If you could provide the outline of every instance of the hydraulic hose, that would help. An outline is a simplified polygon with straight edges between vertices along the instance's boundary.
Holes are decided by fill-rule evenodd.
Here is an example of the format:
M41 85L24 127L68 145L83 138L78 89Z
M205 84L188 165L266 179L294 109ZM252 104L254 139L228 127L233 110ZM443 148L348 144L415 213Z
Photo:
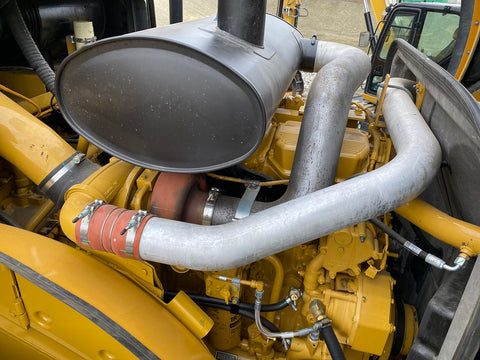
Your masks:
M263 327L262 319L260 315L261 307L261 300L263 296L263 291L256 290L255 295L256 297L254 310L255 320L256 325L259 331L264 335L269 338L275 338L288 339L296 337L302 337L307 335L318 330L314 327L310 328L304 328L299 330L293 331L282 332L278 331L272 331L274 332L268 330Z
M231 305L225 303L222 299L215 298L203 295L191 294L187 294L197 305L202 306L215 308L228 311L234 313L233 309ZM255 320L255 317L253 311L253 304L240 303L238 310L238 314L239 314L250 319ZM279 330L276 326L265 318L260 317L261 324L271 331L278 332ZM164 300L168 301L172 299L177 295L177 291L164 291ZM276 311L282 308L278 308L270 311Z
M325 318L321 323L319 327L320 332L326 344L332 360L345 360L345 357L343 351L335 334L331 325L331 321Z
M15 39L27 61L45 85L48 91L55 95L55 74L46 61L38 48L29 31L22 16L21 12L15 0L10 0L5 6L3 10L6 16L8 25Z
M223 305L206 302L205 303L199 302L198 301L197 305L215 308L223 310L230 311L231 313L231 308L227 305L223 304ZM275 325L268 320L262 317L260 317L261 324L266 328L269 330L274 332L278 332L279 330ZM251 312L246 310L240 309L239 308L238 313L238 314L243 316L252 320L256 320L255 319L254 313Z
M188 293L187 295L195 302L199 302L210 303L214 304L225 305L232 309L233 306L238 306L239 309L252 312L254 311L254 304L241 302L237 305L225 304L225 301L221 299L198 294L192 294ZM260 312L272 312L280 310L288 306L289 303L286 299L273 304L262 305ZM164 294L167 299L174 298L178 292L174 291L165 291Z
M394 240L398 242L407 250L417 256L423 260L427 263L437 268L449 271L456 271L463 267L466 260L465 255L461 253L455 260L453 266L448 265L445 261L439 258L432 254L426 252L405 238L382 222L377 219L370 219L369 221L391 237Z

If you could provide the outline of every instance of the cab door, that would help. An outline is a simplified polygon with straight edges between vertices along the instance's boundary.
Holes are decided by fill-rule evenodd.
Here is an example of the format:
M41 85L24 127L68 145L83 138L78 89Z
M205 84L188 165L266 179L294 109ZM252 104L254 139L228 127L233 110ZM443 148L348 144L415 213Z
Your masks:
M422 5L405 4L404 6L397 6L392 9L386 20L386 23L380 35L377 47L374 50L372 58L372 70L367 79L365 89L365 93L375 95L379 83L383 81L384 71L384 67L388 52L392 43L396 39L403 39L417 48L443 67L447 67L454 49L460 20L458 8L450 6Z

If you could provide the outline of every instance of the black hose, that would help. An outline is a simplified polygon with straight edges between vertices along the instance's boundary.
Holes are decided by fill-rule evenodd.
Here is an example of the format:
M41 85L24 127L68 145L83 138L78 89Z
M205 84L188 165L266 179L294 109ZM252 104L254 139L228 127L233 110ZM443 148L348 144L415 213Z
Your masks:
M30 65L45 85L48 91L55 95L55 75L38 48L29 31L22 16L21 12L15 0L12 0L4 6L4 12L6 16L8 24L12 33L24 56Z
M243 305L252 305L252 311L247 308L240 306L235 310L234 307L236 305L228 305L221 299L216 298L203 295L191 294L187 294L197 305L202 306L215 308L228 311L232 313L237 313L250 319L255 320L253 309L253 304L247 304L243 303ZM261 321L264 326L269 330L273 332L279 332L279 329L272 323L265 318L261 317ZM164 300L168 302L172 299L177 295L177 291L164 291Z
M228 311L231 312L231 307L225 303L221 304L206 302L197 302L195 301L196 304L200 306L215 308ZM268 320L262 317L261 316L261 321L263 326L272 332L279 332L280 330L272 323ZM251 312L246 310L240 309L239 308L238 313L238 314L253 320L255 320L255 318L254 313Z
M19 228L23 228L17 221L3 211L0 211L0 220L8 225L10 225Z
M218 298L210 297L205 295L193 294L186 294L195 302L201 301L202 302L206 302L229 306L231 310L235 306L236 306L240 309L252 312L254 311L254 304L246 303L240 303L236 305L226 305L224 300ZM261 312L272 312L280 310L288 306L287 300L283 300L273 304L262 305ZM164 296L168 299L172 299L176 296L177 292L173 291L165 291Z
M320 328L320 332L326 344L332 360L345 360L345 357L343 351L335 334L331 325L330 321L324 322Z
M374 218L368 221L373 224L379 228L384 232L389 235L392 239L398 242L407 250L411 252L423 260L425 260L428 254L428 253L423 250L419 248L408 240L379 220Z
M261 305L260 313L261 312L272 312L280 310L288 306L288 302L286 300L282 300L282 301L272 304L267 304ZM250 311L254 311L254 304L246 303L240 303L240 308Z

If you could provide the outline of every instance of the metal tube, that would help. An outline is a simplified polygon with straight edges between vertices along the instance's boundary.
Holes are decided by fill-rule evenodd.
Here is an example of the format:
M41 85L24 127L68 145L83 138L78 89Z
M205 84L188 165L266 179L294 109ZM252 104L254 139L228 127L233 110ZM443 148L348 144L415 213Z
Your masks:
M275 203L255 203L252 208L253 213L321 189L334 183L335 176L344 135L351 98L366 76L370 67L370 61L368 57L363 51L346 45L322 41L318 41L314 67L317 74L313 80L307 100L288 188L286 193ZM220 196L215 207L211 223L215 225L229 222L233 219L238 202L238 198L231 198Z
M273 284L271 291L270 300L270 304L277 303L279 301L283 283L284 279L284 271L282 263L278 257L273 255L266 258L265 260L271 264L275 270L275 274ZM275 317L275 312L271 312L266 315L267 320L274 322L273 321Z
M348 116L349 106L354 93L365 78L370 68L369 58L361 50L341 44L319 41L317 48L317 54L314 67L318 72L311 86L306 105L288 188L286 194L281 198L282 202L296 198L331 185L334 183L339 158Z
M178 23L183 21L183 0L169 0L169 18L170 24Z
M65 161L75 153L75 150L69 145L47 125L29 113L20 106L3 94L0 94L0 153L2 157L16 166L30 179L36 184L40 183L60 164Z
M441 156L440 146L412 101L404 91L391 88L386 96L383 109L385 120L397 153L396 157L386 165L369 173L356 177L252 215L232 223L216 226L202 226L172 221L153 217L148 220L139 239L139 254L142 259L200 270L216 270L229 269L245 265L279 252L349 226L372 218L393 210L418 196L430 183L440 166Z
M217 19L219 28L235 36L252 44L262 47L264 42L265 21L266 9L266 0L245 0L241 1L235 0L218 0L218 12Z
M423 201L419 199L416 199L395 210L395 212L431 235L444 242L458 248L470 256L477 256L480 252L480 227L476 225L454 218Z

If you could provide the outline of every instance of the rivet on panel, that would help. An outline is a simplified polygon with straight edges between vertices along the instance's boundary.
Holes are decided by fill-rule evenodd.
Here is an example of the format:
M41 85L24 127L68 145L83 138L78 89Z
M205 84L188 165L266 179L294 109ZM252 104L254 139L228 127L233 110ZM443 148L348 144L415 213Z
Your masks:
M104 360L113 360L117 359L115 355L106 350L100 350L98 353L99 359Z
M34 319L36 323L42 327L47 329L51 327L53 322L52 318L49 315L42 311L38 311L34 313Z

